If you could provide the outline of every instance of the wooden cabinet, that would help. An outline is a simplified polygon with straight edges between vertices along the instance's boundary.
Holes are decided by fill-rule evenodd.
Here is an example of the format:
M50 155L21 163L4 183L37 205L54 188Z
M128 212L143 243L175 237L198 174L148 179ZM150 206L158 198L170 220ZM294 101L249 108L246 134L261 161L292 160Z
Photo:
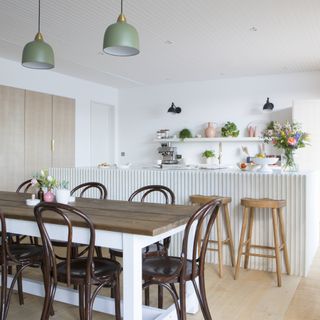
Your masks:
M75 102L73 99L36 92L26 91L25 108L25 177L26 179L32 176L42 168L57 167L69 167L74 166L75 148Z
M25 91L23 90L4 86L0 86L0 177L1 175L0 184L0 190L10 191L11 190L15 190L24 178L24 99Z
M75 100L73 99L20 89L13 88L0 85L0 190L6 190L15 191L18 185L23 181L30 178L41 169L53 167L72 167L75 163Z
M53 137L52 146L53 150L52 155L52 167L73 167L75 164L75 103L74 99L63 97L57 96L53 96L52 128L52 139Z
M25 100L25 179L30 178L42 168L47 168L51 167L52 159L51 151L52 129L52 96L47 94L36 92L26 91Z

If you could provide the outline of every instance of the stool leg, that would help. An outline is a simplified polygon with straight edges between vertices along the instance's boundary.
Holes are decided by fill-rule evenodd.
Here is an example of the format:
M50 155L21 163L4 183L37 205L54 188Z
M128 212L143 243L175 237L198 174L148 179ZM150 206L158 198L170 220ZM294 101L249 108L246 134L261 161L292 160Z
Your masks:
M279 246L279 237L277 219L278 215L277 213L277 209L272 209L272 214L274 237L275 252L276 260L276 266L277 278L278 286L281 287L281 262Z
M281 237L282 244L283 248L285 265L286 269L288 275L290 275L291 271L289 259L287 247L286 241L284 224L283 215L283 208L280 208L278 212L279 216L280 233Z
M236 266L235 265L234 246L232 234L231 229L230 218L228 204L226 204L223 206L225 218L226 224L226 228L227 234L229 241L228 240L229 249L231 260L232 267Z
M237 260L235 271L235 280L238 279L239 272L241 259L243 247L243 244L246 230L248 217L248 208L244 207L243 212L243 220L241 232L239 244Z
M246 270L248 267L249 257L251 245L252 232L253 228L254 212L254 208L250 208L249 223L248 233L247 238L245 254L245 258L244 267Z
M220 279L222 276L222 262L223 258L222 249L221 232L221 219L220 214L221 216L221 211L220 209L216 218L217 233L218 251L218 258L219 268L218 266L219 274Z

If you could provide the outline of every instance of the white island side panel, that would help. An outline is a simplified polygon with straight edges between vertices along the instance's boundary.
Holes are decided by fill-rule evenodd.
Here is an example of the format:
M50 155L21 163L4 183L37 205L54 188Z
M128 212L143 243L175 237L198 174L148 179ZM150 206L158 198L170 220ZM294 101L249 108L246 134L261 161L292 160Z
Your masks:
M317 172L303 173L273 174L253 173L230 170L170 170L148 169L135 169L123 170L113 168L109 169L89 168L54 168L49 171L59 180L69 180L70 188L87 181L97 181L106 185L108 192L108 199L121 200L127 200L132 192L142 186L150 184L162 184L167 186L175 192L177 204L188 204L190 195L195 194L230 196L232 200L230 211L231 224L236 253L237 251L242 220L242 209L239 202L242 197L283 199L287 199L287 205L284 211L285 227L291 266L292 274L302 276L307 274L318 245L319 227L319 216L317 204L319 178ZM256 210L253 234L253 243L269 245L273 245L273 236L271 216L269 210ZM256 270L275 271L275 264L274 259L267 259L255 257L250 257L249 267ZM181 235L174 237L171 246L171 254L179 255L181 248ZM209 263L217 263L217 254L209 251L206 258ZM224 264L230 265L230 259L227 246L224 246L223 251ZM212 238L215 238L215 227L212 233ZM152 201L160 201L156 197Z

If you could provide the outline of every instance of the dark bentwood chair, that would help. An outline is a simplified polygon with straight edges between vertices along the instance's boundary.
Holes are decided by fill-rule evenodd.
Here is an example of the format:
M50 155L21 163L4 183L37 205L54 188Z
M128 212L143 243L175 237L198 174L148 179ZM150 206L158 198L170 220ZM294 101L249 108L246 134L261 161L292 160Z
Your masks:
M20 184L16 190L16 193L28 193L29 190L32 186L32 182L31 184L32 179L28 179ZM15 242L18 243L20 243L24 238L25 240L26 236L14 234L10 234L9 237L15 236L16 238ZM29 240L30 238L30 243L38 244L38 239L35 237L31 237L30 235Z
M98 193L98 198L101 199L107 199L107 190L105 186L101 183L95 182L87 182L77 186L71 190L70 195L74 195L77 191L80 192L79 196L80 198L84 197L86 192L93 189L97 191ZM83 250L83 251L79 253L79 247L84 246L76 243L73 243L72 246L72 253L71 251L72 257L82 256L89 249L87 248ZM53 241L53 245L59 247L66 247L66 242L60 241ZM96 252L98 257L102 257L102 249L99 247L95 247ZM56 256L61 259L62 257Z
M18 193L27 193L32 185L32 182L31 184L32 179L28 179L30 180L27 180L21 183L18 187L16 191Z
M149 185L140 188L133 192L127 201L138 201L143 202L148 201L148 196L158 194L160 198L164 199L164 204L175 204L175 195L173 191L169 188L165 186L161 185ZM142 253L143 257L152 256L167 256L171 238L169 237L164 239L163 243L157 242L145 248ZM111 259L116 260L116 257L123 257L122 251L113 249L109 249ZM158 307L161 308L163 307L163 289L160 285L158 288ZM148 305L150 304L149 293L149 288L145 288L145 304Z
M0 260L1 268L1 292L0 319L5 320L7 317L10 301L15 283L17 282L18 286L19 300L21 305L23 303L22 286L20 281L22 273L28 266L41 266L43 254L42 247L34 244L10 244L8 239L4 214L0 210L1 230ZM16 272L14 276L9 291L7 288L7 282L8 268L16 265Z
M121 269L121 265L117 262L110 259L98 257L94 257L95 229L91 219L83 212L73 207L67 205L56 203L48 203L42 202L34 208L35 217L39 228L43 245L44 257L43 264L45 283L45 300L42 313L41 320L47 320L52 306L57 285L58 282L66 283L68 286L73 285L79 287L79 306L80 320L92 320L92 310L95 297L103 287L112 287L115 293L115 314L117 320L121 320L120 307L120 289L119 280ZM60 223L66 226L68 231L68 235L66 255L63 261L58 263L56 257L53 247L52 240L49 235L46 228L45 223L48 217L52 219L54 215L61 220ZM86 257L71 258L73 230L73 218L79 223L90 231L90 238ZM94 290L91 289L95 286Z
M79 197L84 197L86 191L90 190L95 189L97 190L99 195L99 199L107 199L107 190L105 186L101 183L95 182L87 182L82 184L81 184L72 189L70 193L71 196L75 194L78 191L80 191Z
M205 259L210 233L222 202L220 199L216 199L199 208L192 216L188 222L185 230L182 245L182 251L180 257L167 256L147 257L143 260L142 273L143 273L144 287L147 287L153 284L159 285L165 288L170 292L175 304L179 320L186 320L186 281L192 281L201 309L203 316L205 320L212 320L206 298L204 272L205 266ZM190 232L195 222L195 236L192 240L192 251L188 252L188 244ZM179 298L176 293L174 283L179 283ZM200 246L200 250L198 250L198 246L201 240L201 230L204 230L204 236ZM197 277L199 277L199 288L197 284ZM192 259L187 259L189 253Z
M22 242L27 236L18 234L8 233L7 234L8 240L10 244L18 244ZM16 190L16 193L28 193L28 192L32 185L31 180L32 182L32 178L21 183ZM22 286L22 275L21 272L17 280L18 288L21 288L18 290L19 296L19 301L20 305L23 305L24 303L23 291ZM38 238L36 237L31 237L30 235L29 239L31 244L35 244L38 245ZM9 266L9 274L12 274L12 266Z

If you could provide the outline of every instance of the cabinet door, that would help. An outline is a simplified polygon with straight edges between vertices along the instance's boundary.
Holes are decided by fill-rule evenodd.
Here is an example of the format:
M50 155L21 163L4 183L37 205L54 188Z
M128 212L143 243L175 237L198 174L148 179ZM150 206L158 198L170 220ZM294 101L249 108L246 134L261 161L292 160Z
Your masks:
M53 96L53 136L54 146L52 156L52 167L73 167L75 164L75 100L69 98L57 96Z
M23 90L4 86L0 86L0 167L0 190L15 191L18 186L24 179L24 97L25 91Z
M52 134L52 96L47 94L36 92L26 91L25 104L25 177L30 178L41 169L45 169L51 167L51 156Z

